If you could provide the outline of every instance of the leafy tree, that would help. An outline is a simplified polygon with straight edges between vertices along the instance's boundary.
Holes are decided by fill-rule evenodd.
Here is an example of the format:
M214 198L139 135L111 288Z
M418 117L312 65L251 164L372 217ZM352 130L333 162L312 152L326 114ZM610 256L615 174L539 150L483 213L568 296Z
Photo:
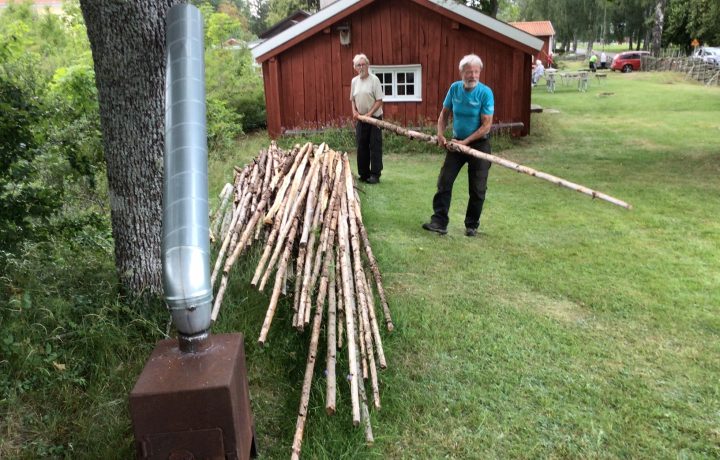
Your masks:
M689 12L687 0L670 0L667 9L667 16L665 32L663 36L663 44L666 46L670 44L676 44L682 46L685 50L689 51L691 46L691 42L693 38L689 26Z
M310 12L316 12L319 8L319 0L268 0L268 5L269 9L268 14L268 26L271 26L279 22L297 10L304 10Z
M246 35L246 28L244 28L240 20L225 13L220 12L211 14L206 21L205 37L205 47L222 47L227 40L233 38L243 40Z
M720 44L720 3L703 0L668 0L667 11L667 28L662 41L666 45L674 44L682 47L689 51L691 47L691 40L696 39L705 44Z
M208 101L208 138L211 148L227 145L245 130L257 129L265 126L266 122L264 94L262 81L246 43L251 36L246 21L241 20L236 14L230 15L222 11L215 12L206 9L204 13L206 28L206 52L205 56L206 72L206 82ZM241 40L238 45L231 47L222 46L231 37Z
M485 14L494 18L497 17L500 1L498 0L460 0L457 2L462 3Z
M268 18L270 10L270 6L267 0L248 0L248 5L251 11L251 15L249 17L249 27L251 32L256 36L258 36L269 27Z

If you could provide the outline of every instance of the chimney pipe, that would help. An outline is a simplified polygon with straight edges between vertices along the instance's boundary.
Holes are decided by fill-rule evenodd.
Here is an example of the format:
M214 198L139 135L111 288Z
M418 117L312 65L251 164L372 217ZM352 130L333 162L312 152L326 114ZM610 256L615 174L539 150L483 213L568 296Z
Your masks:
M211 323L212 287L210 283L207 150L203 29L203 20L199 10L190 4L178 4L168 11L166 41L167 53L163 214L163 238L162 242L163 282L166 301L179 334L180 349L185 352L199 352L209 346L208 333Z

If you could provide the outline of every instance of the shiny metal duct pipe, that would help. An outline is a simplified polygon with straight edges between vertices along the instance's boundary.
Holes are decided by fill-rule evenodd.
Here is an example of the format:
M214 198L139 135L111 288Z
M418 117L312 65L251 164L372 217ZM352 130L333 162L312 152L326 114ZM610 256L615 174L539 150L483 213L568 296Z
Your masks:
M163 282L166 301L171 312L173 322L180 335L180 348L184 351L197 351L206 340L211 323L212 289L211 285L208 202L207 145L204 64L203 21L200 11L190 4L177 4L168 11L166 41L167 54L163 218Z

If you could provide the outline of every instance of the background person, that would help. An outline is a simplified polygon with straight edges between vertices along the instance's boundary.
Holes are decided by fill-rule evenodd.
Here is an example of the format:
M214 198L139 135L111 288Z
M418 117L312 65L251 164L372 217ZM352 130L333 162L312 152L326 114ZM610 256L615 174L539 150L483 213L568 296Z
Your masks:
M590 57L589 60L589 67L592 72L594 72L596 71L596 67L597 55L593 52Z
M532 86L535 86L538 82L540 78L544 75L545 69L541 61L541 60L538 59L532 73Z
M483 67L482 61L477 55L471 54L462 58L459 64L461 80L452 84L444 100L437 126L437 134L439 146L446 147L447 139L443 136L451 114L453 118L453 142L487 153L491 152L489 136L494 112L494 97L491 89L478 81ZM433 214L429 223L422 224L424 229L446 235L449 221L448 215L451 202L453 183L463 165L468 164L469 197L465 218L466 236L476 236L485 198L490 162L453 151L447 151L446 156L437 181L437 192L433 199Z
M603 50L600 55L600 68L603 69L607 69L607 56L605 52Z
M369 60L365 54L357 54L352 61L358 75L352 79L350 97L353 116L356 122L357 166L360 180L370 184L378 184L383 167L382 158L382 133L380 128L357 120L358 115L370 116L377 119L382 119L383 91L378 77L373 74L369 73Z

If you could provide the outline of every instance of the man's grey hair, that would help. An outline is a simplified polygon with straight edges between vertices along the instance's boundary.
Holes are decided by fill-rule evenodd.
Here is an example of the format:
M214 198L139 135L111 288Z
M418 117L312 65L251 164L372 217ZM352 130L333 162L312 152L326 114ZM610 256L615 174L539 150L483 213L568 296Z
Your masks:
M369 65L370 64L369 60L366 55L361 53L354 56L353 61L353 66L357 66L359 64L363 61Z
M474 54L470 54L465 56L460 60L459 66L459 70L461 73L466 66L478 65L482 71L483 67L483 63L480 57Z

